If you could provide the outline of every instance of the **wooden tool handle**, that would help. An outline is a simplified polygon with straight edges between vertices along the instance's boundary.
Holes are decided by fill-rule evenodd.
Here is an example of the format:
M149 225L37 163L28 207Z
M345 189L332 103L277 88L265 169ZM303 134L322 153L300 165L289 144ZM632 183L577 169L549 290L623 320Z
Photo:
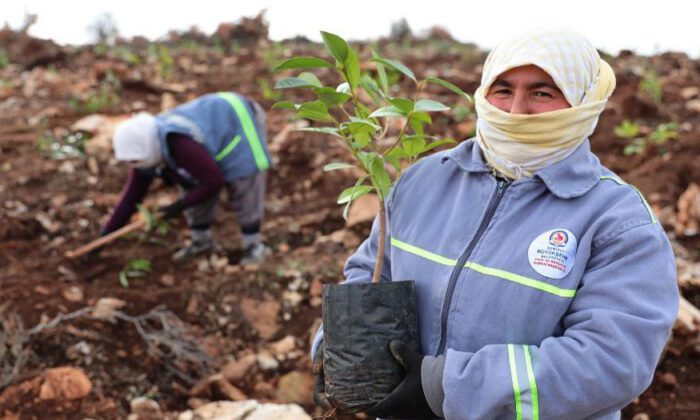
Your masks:
M142 228L146 225L146 220L140 219L123 227L93 241L74 250L65 252L65 256L72 259L79 257L93 250L109 243L129 233Z

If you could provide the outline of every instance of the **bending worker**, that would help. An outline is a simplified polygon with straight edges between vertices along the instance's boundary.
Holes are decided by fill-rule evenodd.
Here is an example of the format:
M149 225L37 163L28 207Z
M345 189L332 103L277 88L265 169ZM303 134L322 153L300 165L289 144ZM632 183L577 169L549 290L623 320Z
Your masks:
M421 354L412 354L402 342L392 341L390 351L407 370L405 381L368 413L383 418L512 419L618 419L621 410L649 386L677 313L678 303L674 254L664 231L641 194L605 167L591 151L589 139L615 85L614 72L587 40L570 32L537 30L503 42L493 49L485 62L480 86L476 92L477 136L452 149L423 159L408 170L394 188L387 202L388 233L382 281L416 280ZM345 268L346 283L370 282L377 248L377 221L369 237L348 261ZM322 330L314 343L315 372L322 375ZM325 401L320 380L316 389L316 401Z
M263 259L268 250L262 242L260 232L264 209L265 175L271 163L266 143L265 114L259 104L234 93L216 93L205 95L159 115L140 113L119 125L112 140L117 160L129 162L132 166L129 177L119 202L102 230L103 235L117 229L126 224L144 197L154 178L160 177L170 184L175 183L180 186L181 196L177 201L160 209L163 217L170 218L178 215L184 211L191 231L191 244L173 254L173 260L182 261L216 248L211 229L220 190L224 187L228 190L230 203L241 229L244 251L243 263L255 263Z

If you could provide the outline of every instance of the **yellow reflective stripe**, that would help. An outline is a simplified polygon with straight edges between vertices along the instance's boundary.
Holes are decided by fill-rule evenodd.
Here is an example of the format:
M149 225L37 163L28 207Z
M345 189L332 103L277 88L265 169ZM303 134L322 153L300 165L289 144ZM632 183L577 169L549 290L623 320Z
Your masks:
M454 266L457 264L457 260L452 259L441 256L406 243L399 240L395 238L391 238L391 244L395 247L414 254L422 257L431 261L444 265L450 266Z
M523 345L523 348L525 356L526 366L528 378L530 386L530 390L532 402L532 420L539 420L539 410L538 395L537 386L534 374L529 348L527 345Z
M576 289L565 289L554 286L544 282L502 270L488 267L472 262L466 262L465 267L472 269L483 274L499 278L510 281L562 297L573 298L576 293Z
M575 296L576 289L565 289L554 286L544 282L502 270L488 267L472 262L466 262L465 267L489 276L497 277L506 280L562 297L571 298ZM458 260L450 259L401 241L395 238L391 238L391 244L397 248L440 264L448 266L455 266Z
M515 402L516 420L522 420L522 411L520 390L515 361L514 349L512 343L507 345L508 350L509 362L511 374L512 384Z
M219 161L226 157L229 153L231 153L236 146L237 146L241 139L240 135L236 135L232 140L225 148L216 155L215 160Z
M270 167L269 162L266 156L261 142L254 124L246 106L238 96L234 94L226 92L221 92L217 95L229 103L238 117L253 154L258 169L262 171Z
M611 180L619 185L623 185L630 186L639 196L643 204L648 212L653 224L658 223L650 206L642 194L640 190L633 185L629 184L618 178L610 176L601 176L601 180Z

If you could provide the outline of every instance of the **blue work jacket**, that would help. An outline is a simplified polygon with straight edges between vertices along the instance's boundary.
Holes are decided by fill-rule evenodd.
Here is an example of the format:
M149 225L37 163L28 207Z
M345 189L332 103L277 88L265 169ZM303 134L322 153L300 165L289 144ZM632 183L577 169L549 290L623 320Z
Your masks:
M424 355L445 355L444 372L440 372L444 393L443 412L446 419L552 419L619 418L620 410L648 388L679 308L674 255L664 231L639 191L602 166L586 140L567 158L535 173L533 177L510 182L500 181L489 172L478 145L469 139L453 149L422 159L403 175L386 201L388 226L382 281L416 280L421 348ZM370 282L377 249L378 226L376 219L370 236L349 259L345 267L346 283ZM321 330L315 340L314 352L322 337Z

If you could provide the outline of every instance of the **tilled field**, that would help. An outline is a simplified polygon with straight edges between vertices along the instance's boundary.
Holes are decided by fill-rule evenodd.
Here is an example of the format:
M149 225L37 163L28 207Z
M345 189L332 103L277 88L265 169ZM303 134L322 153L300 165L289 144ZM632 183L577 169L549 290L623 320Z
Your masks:
M130 402L138 397L151 397L169 417L209 401L251 399L266 402L296 402L314 417L324 414L312 404L309 340L320 320L320 286L341 281L343 262L369 232L372 201L360 200L346 223L334 198L354 181L350 174L322 172L322 165L348 157L340 144L322 136L292 131L301 124L282 111L268 112L269 141L274 163L268 181L264 237L274 253L262 266L242 269L238 266L238 227L222 201L215 232L224 252L177 266L169 257L187 238L184 220L173 221L166 233L136 234L110 245L99 256L73 261L62 254L95 238L102 223L117 200L128 170L113 159L109 140L114 124L132 112L146 110L155 113L211 91L232 90L257 99L268 109L278 98L271 87L280 76L269 69L290 55L323 55L322 46L301 40L270 42L261 19L250 19L236 25L222 25L213 38L194 31L176 34L155 45L139 38L113 46L63 47L8 30L0 31L0 46L6 50L10 62L0 70L0 333L0 416L7 418L125 418L131 411ZM676 245L681 292L692 305L700 306L700 147L700 62L673 52L645 58L625 53L610 58L619 82L591 143L601 161L643 192ZM697 324L685 314L679 322L650 389L625 410L625 417L663 419L700 418L700 344ZM422 77L436 75L471 93L478 85L484 53L474 46L455 43L442 31L423 39L381 40L375 45L384 56L401 60ZM45 383L56 366L84 371L91 391L83 398L47 397ZM462 140L473 133L474 116L464 104L435 118L437 134ZM642 140L636 154L617 128L625 119L636 123L641 139L659 139L659 131L671 132L667 141ZM151 268L120 283L120 273L134 259L150 260ZM147 204L167 204L178 192L158 183ZM427 94L448 104L455 99L436 88ZM320 78L328 83L337 82L329 71ZM358 45L363 57L369 56L369 45Z

